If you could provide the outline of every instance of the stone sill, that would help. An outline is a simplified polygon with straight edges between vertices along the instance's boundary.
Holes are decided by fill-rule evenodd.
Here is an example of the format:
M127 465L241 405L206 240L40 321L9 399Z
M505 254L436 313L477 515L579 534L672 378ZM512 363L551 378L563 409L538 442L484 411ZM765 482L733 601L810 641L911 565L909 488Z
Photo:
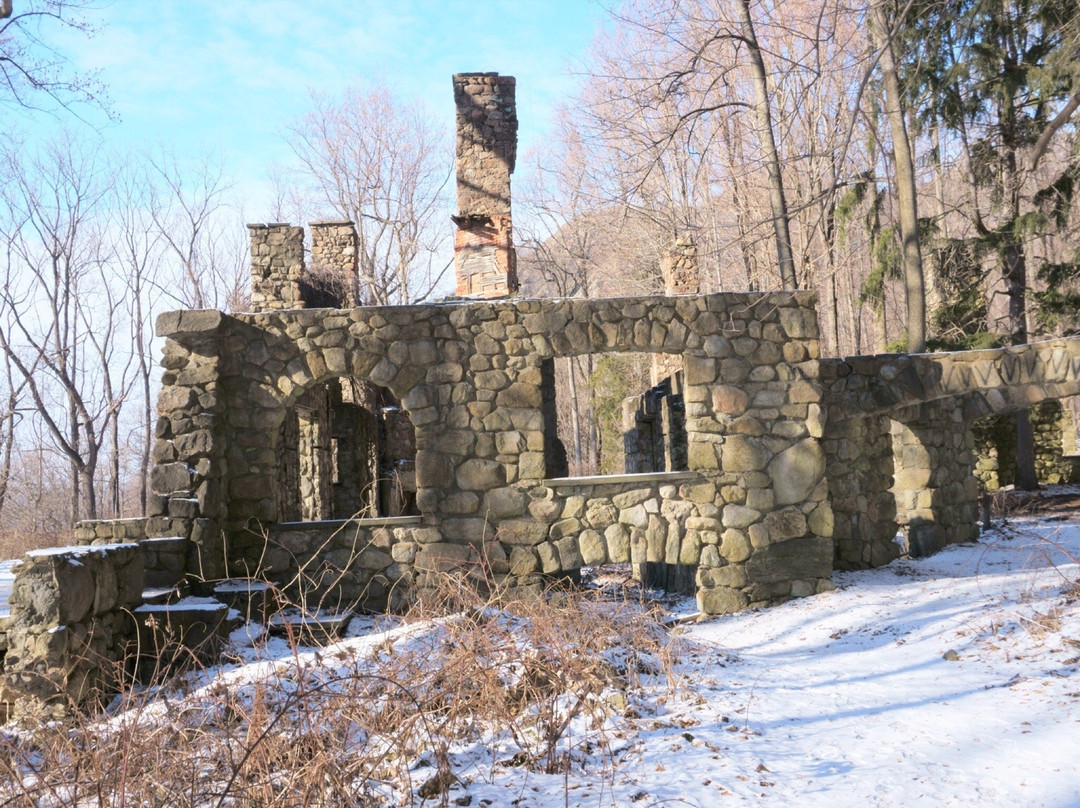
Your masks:
M287 522L280 522L267 526L272 530L297 530L342 527L350 525L361 527L391 527L417 525L422 524L423 516L398 516L396 517L366 517L362 518Z
M542 483L549 487L567 487L571 486L660 482L674 482L699 478L699 473L692 471L671 471L673 472L642 473L555 478L544 479Z

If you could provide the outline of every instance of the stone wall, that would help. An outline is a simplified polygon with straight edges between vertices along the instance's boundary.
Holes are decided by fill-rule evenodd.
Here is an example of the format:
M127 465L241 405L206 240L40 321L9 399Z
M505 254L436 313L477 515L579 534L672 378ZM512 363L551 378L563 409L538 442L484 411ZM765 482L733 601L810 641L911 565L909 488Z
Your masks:
M95 545L125 542L136 542L146 538L147 517L136 517L132 518L101 520L86 520L76 523L74 530L75 543L79 545Z
M27 552L15 571L6 636L7 649L0 670L0 701L8 704L17 718L24 713L55 718L96 696L107 695L122 674L124 661L130 656L137 627L131 611L143 601L143 556L138 544L127 543L80 547L65 547Z
M288 602L301 605L308 612L322 611L341 612L348 610L381 611L398 609L406 603L414 582L413 565L424 534L415 529L421 520L417 516L274 524L249 547L262 546L263 555L235 559L237 568L249 570L252 577L267 578L282 586Z
M420 525L398 527L377 549L424 584L428 574L482 567L502 581L528 588L545 576L570 574L593 558L616 558L606 532L639 529L645 564L683 581L692 567L702 609L715 612L782 600L826 587L830 568L876 566L905 551L924 552L973 537L975 518L970 422L1080 391L1080 339L957 354L865 357L820 361L812 294L783 292L572 300L510 300L336 310L276 310L229 316L212 311L163 314L157 331L167 338L153 481L156 496L146 535L190 537L190 568L212 577L230 573L292 575L287 564L258 568L276 524L284 520L279 474L284 445L281 426L321 384L387 390L415 429L415 508ZM555 358L623 352L667 356L682 369L688 481L598 480L561 483L552 476L565 473L565 453L555 434L551 377ZM407 580L378 566L386 559L371 553L344 599L359 599L370 580ZM408 563L393 557L397 545L414 547ZM636 506L652 503L642 526Z
M823 447L827 460L827 471L834 522L835 548L835 566L839 569L865 569L884 565L898 557L902 548L896 543L896 499L893 491L894 471L893 442L889 417L878 415L826 423Z
M1074 443L1071 410L1055 400L1030 408L1029 413L1035 444L1035 468L1037 480L1042 484L1080 483L1080 458L1064 454L1067 440L1070 446ZM1014 483L1016 432L1016 417L1011 414L987 418L974 425L977 460L975 474L985 490L992 491Z
M893 452L897 465L893 491L896 499L897 521L903 536L902 550L916 556L932 554L950 543L973 541L978 537L978 511L979 485L973 474L975 461L973 436L961 400L946 400L928 403L899 411L892 423Z
M687 444L685 422L685 405L682 395L682 373L680 372L637 396L623 401L623 427L625 471L629 473L647 473L667 471L681 471L687 468Z

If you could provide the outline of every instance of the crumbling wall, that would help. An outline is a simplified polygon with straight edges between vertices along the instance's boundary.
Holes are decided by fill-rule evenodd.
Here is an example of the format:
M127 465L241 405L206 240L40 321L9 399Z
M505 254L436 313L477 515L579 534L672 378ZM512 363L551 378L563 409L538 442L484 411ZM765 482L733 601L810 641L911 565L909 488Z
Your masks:
M143 582L143 559L139 544L127 543L84 547L64 547L28 552L16 568L6 632L6 649L0 669L0 702L9 704L15 718L25 714L40 717L60 717L93 697L107 697L123 672L123 664L133 651L131 645L138 632L132 610L142 602Z
M1080 458L1066 454L1066 450L1075 448L1071 406L1064 407L1056 400L1032 407L1028 412L1034 439L1036 479L1042 484L1080 483ZM991 416L975 424L976 475L987 492L1015 482L1016 420L1014 414Z
M681 471L687 469L687 443L685 423L685 406L682 395L682 375L681 371L638 396L623 401L623 427L625 471L629 473L646 473L668 471Z
M271 579L281 586L289 603L297 604L310 614L318 611L341 612L349 610L387 611L402 608L413 593L413 564L424 533L418 526L421 520L415 516L351 520L332 520L315 523L283 523L267 526L265 554L253 562L252 575Z

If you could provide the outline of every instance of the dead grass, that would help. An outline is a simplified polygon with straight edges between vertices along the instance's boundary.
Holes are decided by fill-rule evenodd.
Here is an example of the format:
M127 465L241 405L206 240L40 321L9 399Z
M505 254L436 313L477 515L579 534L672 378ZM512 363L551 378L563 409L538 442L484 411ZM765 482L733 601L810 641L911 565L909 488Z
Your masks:
M374 648L353 640L311 652L294 645L286 656L262 662L259 671L210 679L205 672L165 681L145 690L131 689L116 700L107 716L14 730L0 737L0 806L199 806L351 806L445 804L475 779L491 779L502 767L525 767L538 772L607 771L630 730L628 721L648 709L650 688L672 688L677 647L661 627L662 616L635 602L602 600L577 593L517 602L496 589L481 599L450 577ZM445 605L460 607L448 615Z

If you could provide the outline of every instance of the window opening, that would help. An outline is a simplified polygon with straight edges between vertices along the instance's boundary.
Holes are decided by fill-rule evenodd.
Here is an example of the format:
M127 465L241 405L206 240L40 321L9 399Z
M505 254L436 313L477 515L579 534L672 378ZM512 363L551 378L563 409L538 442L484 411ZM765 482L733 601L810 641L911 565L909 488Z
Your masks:
M333 379L304 392L281 426L277 495L279 521L314 521L344 518L416 515L415 455L416 451L415 432L407 413L390 391L366 380Z
M541 367L545 433L545 456L547 477L610 475L687 470L687 454L682 359L679 355L636 353L583 354L546 360Z

